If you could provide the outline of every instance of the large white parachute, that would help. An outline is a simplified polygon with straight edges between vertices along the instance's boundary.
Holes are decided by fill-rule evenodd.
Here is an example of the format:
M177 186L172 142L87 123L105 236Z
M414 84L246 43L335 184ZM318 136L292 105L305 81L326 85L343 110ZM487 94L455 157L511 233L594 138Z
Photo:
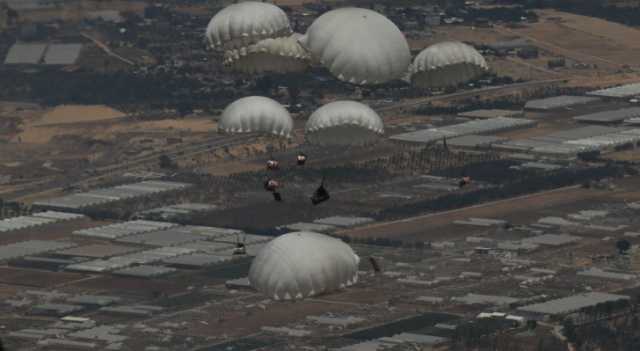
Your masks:
M406 71L411 59L409 47L405 38L396 25L384 16L374 11L360 8L340 8L326 13L315 20L308 29L306 34L300 40L301 44L310 51L313 59L323 65L338 79L359 85L383 83L395 79L399 79Z
M362 145L371 143L378 139L380 135L384 135L384 127L383 122L379 115L372 109L368 106L355 101L336 101L320 107L310 117L305 126L305 137L311 143L325 145Z
M265 39L243 48L230 50L226 51L224 57L224 64L238 71L250 74L266 72L284 73L291 72L300 72L306 70L310 64L310 56L306 50L302 47L298 41L301 34L296 33L287 37Z
M259 291L276 300L286 300L301 299L337 290L351 285L357 282L357 274L359 258L348 245L338 239L322 234L311 232L293 232L281 236L268 243L258 254L252 263L248 277L251 285Z
M285 137L289 137L293 127L293 121L288 111L280 104L276 101L266 97L258 96L251 96L239 99L227 106L223 112L218 124L218 130L227 133L259 133L270 134Z
M455 42L450 41L436 44L430 46L418 54L410 68L412 84L424 88L439 88L453 86L476 78L488 70L488 66L485 60L481 54L471 46L460 42Z
M290 23L286 14L283 10L272 4L253 1L247 1L230 5L215 14L209 23L206 32L206 36L210 45L214 48L228 50L242 48L267 38L273 38L287 36L291 33Z

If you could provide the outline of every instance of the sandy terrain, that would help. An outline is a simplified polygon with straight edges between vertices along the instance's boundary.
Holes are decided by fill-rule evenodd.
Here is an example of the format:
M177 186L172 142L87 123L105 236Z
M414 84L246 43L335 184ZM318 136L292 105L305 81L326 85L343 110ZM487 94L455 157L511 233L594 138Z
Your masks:
M557 54L583 62L616 68L623 65L639 66L636 57L640 57L640 31L630 27L598 19L549 10L538 11L540 18L540 22L532 24L524 28L516 29L510 29L502 27L495 28L504 35L518 35L533 41L535 45L551 51Z
M58 124L64 124L79 123L110 120L125 117L125 113L103 105L61 105L47 111L40 120L33 124L35 126Z
M101 123L78 125L69 124L64 126L40 126L32 124L27 124L22 132L15 137L25 143L44 144L50 142L53 137L64 135L79 135L96 139L109 140L115 138L116 134L141 132L148 133L187 132L193 133L208 132L215 132L216 128L216 124L212 119L193 118L189 119L171 119L155 121L117 123L107 120L107 125Z

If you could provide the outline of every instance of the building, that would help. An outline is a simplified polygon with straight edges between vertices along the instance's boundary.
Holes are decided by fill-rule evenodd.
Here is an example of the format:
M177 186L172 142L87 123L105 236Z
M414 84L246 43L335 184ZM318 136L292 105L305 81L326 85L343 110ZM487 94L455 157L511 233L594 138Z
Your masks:
M559 315L571 313L579 311L584 308L594 306L603 303L621 300L628 300L629 296L595 292L580 294L558 299L552 300L546 302L529 305L518 308L518 310L535 314L552 315Z

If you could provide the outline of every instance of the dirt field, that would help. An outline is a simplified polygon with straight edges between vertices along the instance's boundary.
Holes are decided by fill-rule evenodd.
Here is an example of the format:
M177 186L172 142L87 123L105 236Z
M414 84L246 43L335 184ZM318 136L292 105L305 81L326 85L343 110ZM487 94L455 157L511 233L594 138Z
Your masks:
M516 29L509 29L502 27L495 27L502 35L517 35L533 41L535 45L551 51L557 54L571 58L581 62L590 63L611 68L619 68L624 65L638 67L637 57L640 57L640 31L630 27L598 19L549 10L538 11L540 22L532 24L524 28Z
M63 124L82 123L100 121L119 119L126 115L122 112L107 106L101 105L60 105L44 113L40 120L33 124L35 126L39 126L57 124Z
M142 132L147 133L188 132L192 133L211 132L215 132L216 128L216 124L212 119L192 118L185 119L170 119L158 121L130 122L120 123L116 123L112 120L101 121L93 124L75 124L68 122L63 126L47 126L28 123L23 127L23 131L14 138L19 139L24 143L45 144L51 141L51 139L57 136L68 135L75 135L89 137L96 139L112 140L117 134Z

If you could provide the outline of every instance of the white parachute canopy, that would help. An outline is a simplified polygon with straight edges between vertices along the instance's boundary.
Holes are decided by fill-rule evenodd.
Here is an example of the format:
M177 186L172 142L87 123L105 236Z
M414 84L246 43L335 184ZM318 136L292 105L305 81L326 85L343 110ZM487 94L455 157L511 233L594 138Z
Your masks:
M293 121L288 111L280 104L276 101L267 97L257 96L250 96L236 100L225 108L218 123L218 130L227 133L256 133L271 134L284 137L289 137L293 127Z
M224 64L231 67L235 70L249 74L268 72L282 73L295 72L301 72L307 69L310 64L310 56L306 50L299 44L298 39L302 34L295 33L287 37L265 39L243 48L230 50L226 51L224 57Z
M406 70L411 60L409 47L405 38L396 25L384 16L374 11L360 8L340 8L326 13L315 20L308 29L306 35L300 39L301 44L310 51L313 59L319 62L340 80L362 85L369 84L377 84L400 78Z
M247 1L230 5L215 14L208 24L206 31L206 36L210 45L215 48L219 48L227 50L238 49L255 43L263 39L280 37L289 35L291 31L289 20L285 12L277 6L268 3L253 1Z
M311 115L305 126L305 137L311 143L325 145L362 145L371 143L377 140L379 136L384 134L384 127L383 122L379 115L372 109L368 106L355 101L336 101L322 106Z
M351 285L357 282L357 274L359 258L348 245L338 239L322 234L311 232L293 232L278 237L267 244L256 256L251 265L248 278L251 285L260 292L276 300L284 300L301 299L337 290Z
M428 47L418 54L410 68L412 84L424 88L439 88L456 85L476 78L488 70L488 66L485 60L481 54L471 46L460 42L449 41L435 44Z

